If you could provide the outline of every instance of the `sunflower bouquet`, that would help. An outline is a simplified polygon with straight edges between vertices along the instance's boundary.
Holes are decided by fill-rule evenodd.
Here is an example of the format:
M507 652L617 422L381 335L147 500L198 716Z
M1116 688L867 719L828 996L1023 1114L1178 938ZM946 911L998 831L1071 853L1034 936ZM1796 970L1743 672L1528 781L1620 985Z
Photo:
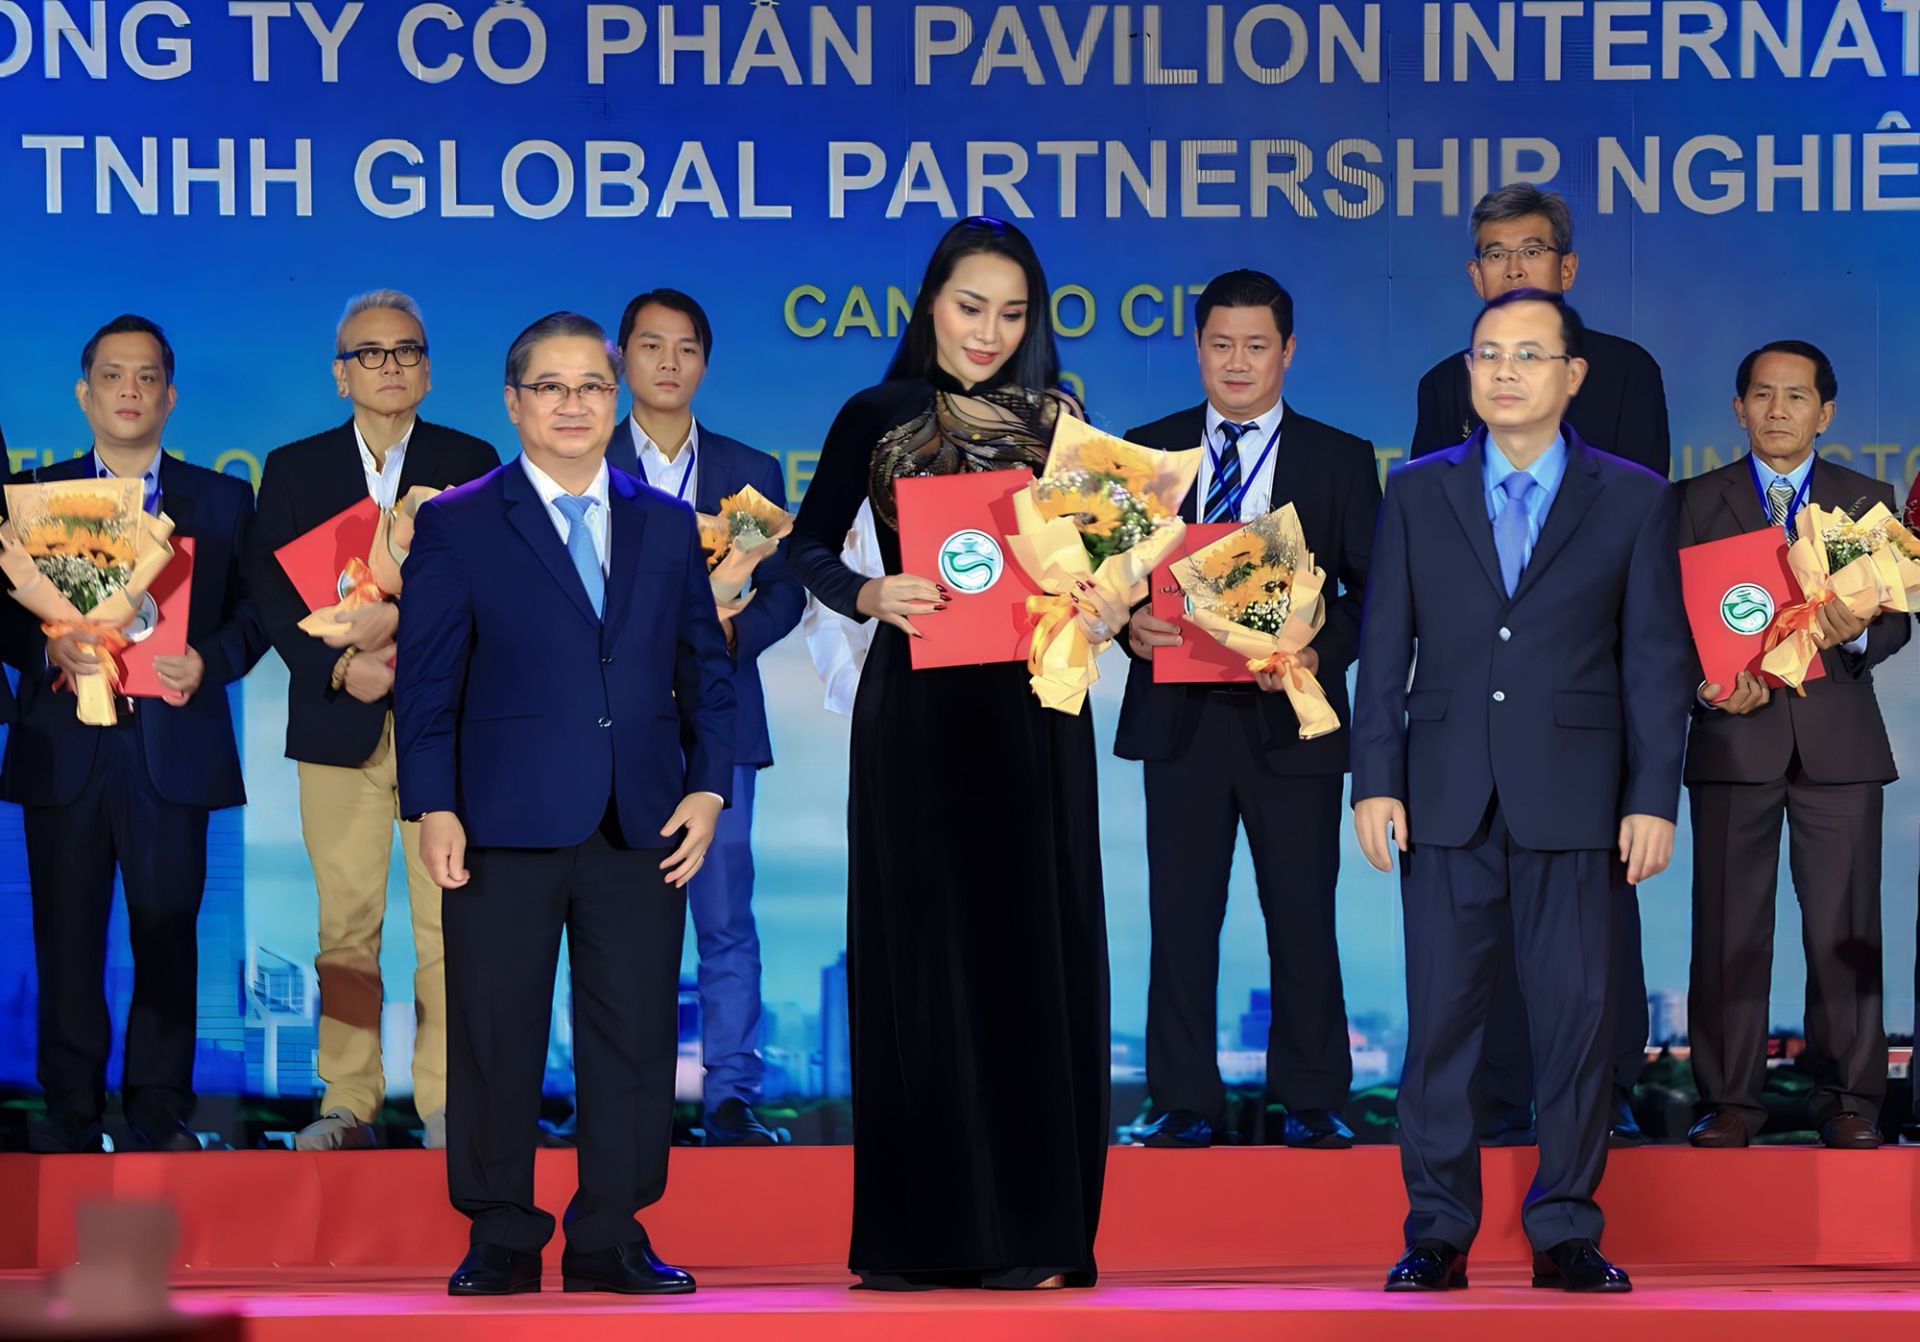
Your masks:
M795 521L793 514L783 510L750 485L721 500L718 515L697 515L700 542L706 555L712 588L717 602L730 608L743 607L742 595L755 568L791 530Z
M144 487L140 479L107 478L46 483L8 484L4 489L9 520L0 527L0 567L12 585L12 597L39 618L48 639L76 633L95 646L102 673L80 677L74 684L79 720L92 725L111 725L118 719L113 702L124 675L117 654L130 643L125 628L135 620L148 588L172 558L170 518L147 516L142 507Z
M1133 607L1146 597L1149 575L1180 543L1186 528L1177 511L1199 470L1201 448L1172 452L1149 449L1102 432L1066 414L1060 415L1044 473L1014 499L1018 533L1008 538L1011 553L1046 595L1028 598L1028 614L1034 629L1028 664L1034 690L1045 706L1077 714L1097 676L1094 659L1124 627Z
M1325 623L1324 571L1315 565L1294 506L1290 502L1171 564L1171 573L1187 598L1187 621L1211 635L1231 651L1246 657L1248 671L1278 676L1300 723L1299 736L1305 740L1337 730L1340 724L1316 678L1301 664L1298 656Z
M299 628L313 636L324 638L352 633L352 625L344 618L352 611L381 602L402 592L402 568L409 554L418 511L423 504L441 491L435 487L421 485L412 487L394 506L381 512L367 559L350 558L340 575L337 589L340 600L334 605L315 610L299 622Z
M1761 666L1801 694L1807 669L1820 653L1812 634L1819 605L1838 597L1856 617L1870 620L1882 612L1906 614L1920 609L1920 541L1882 504L1876 502L1855 518L1846 511L1808 502L1795 519L1796 540L1788 547L1787 564L1801 590L1803 601L1781 608L1768 632Z

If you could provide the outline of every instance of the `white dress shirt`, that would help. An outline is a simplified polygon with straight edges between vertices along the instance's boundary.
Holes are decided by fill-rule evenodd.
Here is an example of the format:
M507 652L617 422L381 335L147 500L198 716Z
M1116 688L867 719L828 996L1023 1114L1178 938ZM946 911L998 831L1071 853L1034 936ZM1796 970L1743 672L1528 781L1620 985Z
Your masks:
M416 418L399 440L388 449L383 463L377 462L356 420L353 427L369 495L383 511L396 505L406 451L413 431L418 422Z
M653 488L694 506L699 484L697 459L698 441L698 422L690 423L687 439L678 454L671 460L651 439L636 419L630 416L629 424L643 478Z
M1264 463L1260 463L1257 478L1251 474L1269 440L1279 428L1284 415L1284 402L1277 402L1270 410L1253 421L1258 428L1242 435L1237 443L1241 484L1244 489L1237 516L1242 521L1260 517L1271 510L1275 463L1280 449L1278 441ZM1214 457L1223 452L1225 439L1220 427L1227 419L1209 401L1205 416L1205 449L1196 483L1196 521L1205 521L1207 501L1214 474Z
M593 481L581 496L593 499L599 505L588 510L586 521L603 574L609 571L610 517L609 494L609 471L603 459ZM563 545L567 542L572 524L571 520L561 509L557 501L560 495L568 492L538 467L523 453L520 458L521 465L544 505Z

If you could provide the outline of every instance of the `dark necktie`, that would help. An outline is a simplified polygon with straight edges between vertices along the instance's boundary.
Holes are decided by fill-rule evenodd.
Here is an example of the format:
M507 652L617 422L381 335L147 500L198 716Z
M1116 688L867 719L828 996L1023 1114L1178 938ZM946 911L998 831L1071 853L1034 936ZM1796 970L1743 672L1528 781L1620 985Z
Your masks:
M1238 446L1240 437L1258 428L1256 421L1242 424L1223 421L1219 428L1224 441L1223 454L1215 461L1216 468L1207 495L1203 521L1210 524L1236 521L1238 508L1243 496Z

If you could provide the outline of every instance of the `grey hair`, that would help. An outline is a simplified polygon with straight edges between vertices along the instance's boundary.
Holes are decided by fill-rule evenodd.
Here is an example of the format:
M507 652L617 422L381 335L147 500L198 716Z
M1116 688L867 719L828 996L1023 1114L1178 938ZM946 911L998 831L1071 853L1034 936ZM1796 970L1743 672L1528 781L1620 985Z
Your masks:
M1573 251L1573 227L1570 209L1565 199L1559 194L1542 190L1533 183L1511 183L1487 194L1475 205L1470 218L1470 235L1477 253L1479 232L1483 225L1535 215L1545 217L1551 226L1554 246L1563 256Z
M420 328L424 341L425 335L425 323L420 308L413 298L404 292L392 289L375 289L358 295L347 302L336 327L335 351L341 350L345 327L356 317L370 311L388 310L398 312L412 318Z
M621 352L609 341L603 328L591 318L573 311L557 311L540 318L521 331L511 344L506 361L506 383L511 386L519 384L525 377L534 346L543 340L558 337L583 337L595 340L601 345L608 359L614 383L620 382L623 374L623 358Z

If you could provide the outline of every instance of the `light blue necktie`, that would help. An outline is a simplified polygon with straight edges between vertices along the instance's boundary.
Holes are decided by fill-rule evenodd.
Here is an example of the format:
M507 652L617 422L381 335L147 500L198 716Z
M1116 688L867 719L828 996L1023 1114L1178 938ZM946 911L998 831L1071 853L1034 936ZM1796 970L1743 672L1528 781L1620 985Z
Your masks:
M1507 503L1500 513L1494 525L1495 543L1506 593L1510 596L1514 593L1525 566L1530 527L1530 519L1524 502L1527 494L1537 482L1527 471L1514 471L1499 483L1507 495Z
M597 503L594 498L563 493L556 498L557 505L570 522L566 544L569 555L585 589L597 618L603 614L605 580L587 521L588 516Z

